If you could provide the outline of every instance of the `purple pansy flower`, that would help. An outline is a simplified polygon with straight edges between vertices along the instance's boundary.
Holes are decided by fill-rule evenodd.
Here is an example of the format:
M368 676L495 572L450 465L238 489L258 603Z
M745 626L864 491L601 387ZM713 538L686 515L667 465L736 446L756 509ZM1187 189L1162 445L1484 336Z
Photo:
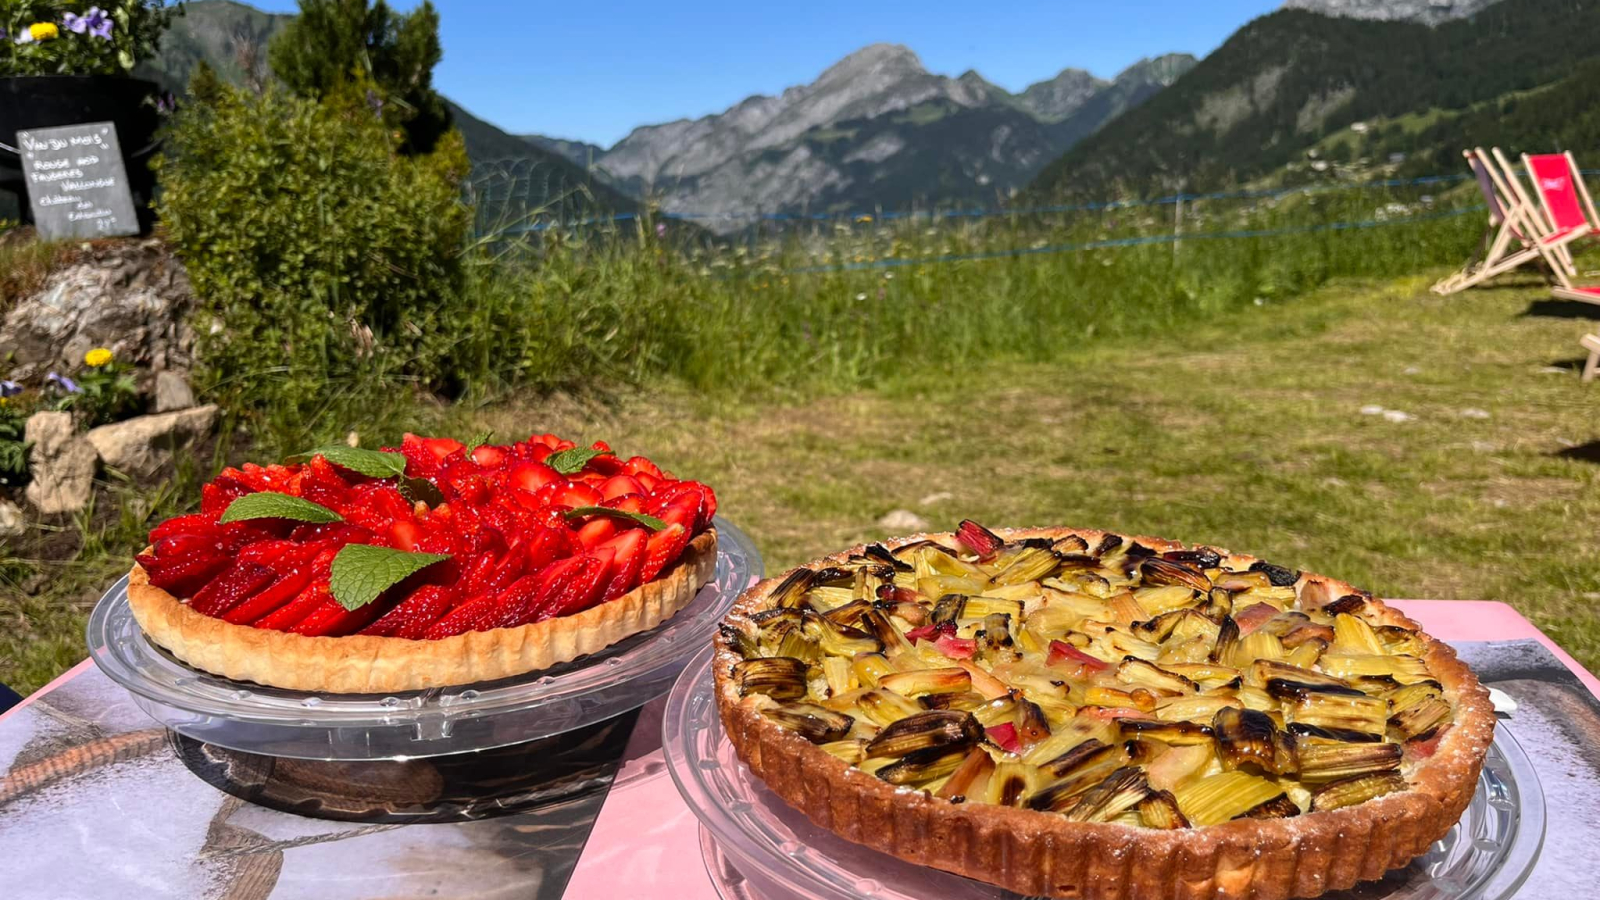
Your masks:
M81 390L78 384L69 377L61 375L51 370L46 376L45 381L48 384L52 384L69 393L77 393Z
M87 33L92 36L107 40L111 39L112 21L99 7L92 7L82 16L71 13L66 13L63 18L63 24L69 30L77 34Z
M0 398L6 398L14 396L21 393L23 389L19 383L9 380L0 380Z

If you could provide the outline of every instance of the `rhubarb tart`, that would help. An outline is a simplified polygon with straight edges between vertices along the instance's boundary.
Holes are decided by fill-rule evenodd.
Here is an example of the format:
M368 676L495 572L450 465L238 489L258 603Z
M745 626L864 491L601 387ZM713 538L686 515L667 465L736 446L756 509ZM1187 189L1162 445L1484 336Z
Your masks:
M718 713L738 755L777 795L825 829L895 856L1029 894L1086 900L1311 897L1381 877L1425 852L1459 820L1473 794L1496 725L1486 692L1453 652L1395 609L1347 584L1213 548L1097 531L1055 528L993 531L965 521L958 531L855 547L762 582L742 596L720 630L714 669Z
M705 484L674 478L643 457L623 459L600 441L586 448L547 434L509 445L465 445L453 439L406 436L399 448L378 450L326 446L273 465L227 468L203 488L199 511L158 524L129 575L128 600L137 622L151 640L191 666L231 679L310 692L384 693L497 680L567 662L654 627L685 606L714 573L716 496Z

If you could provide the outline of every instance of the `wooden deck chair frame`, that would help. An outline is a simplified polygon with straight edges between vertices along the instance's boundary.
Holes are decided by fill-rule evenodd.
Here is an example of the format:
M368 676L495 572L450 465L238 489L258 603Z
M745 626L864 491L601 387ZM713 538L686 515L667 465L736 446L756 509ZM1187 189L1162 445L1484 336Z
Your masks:
M1587 360L1582 375L1582 381L1586 383L1593 380L1600 371L1600 334L1587 334L1580 339L1580 343L1588 352Z
M1600 236L1600 215L1597 215L1595 204L1573 155L1569 150L1560 155L1566 160L1567 170L1581 211L1587 220L1582 229L1574 229L1577 237L1590 236ZM1574 286L1568 282L1552 289L1553 295L1561 299L1600 304L1600 287ZM1528 154L1523 154L1524 169L1537 187L1538 182L1532 160ZM1554 222L1555 217L1544 194L1540 191L1541 208L1549 222ZM1571 263L1570 251L1563 246L1567 262ZM1570 270L1575 275L1577 270L1573 265Z
M1490 150L1498 165L1498 175L1492 168L1491 175L1499 182L1503 182L1504 188L1514 194L1527 211L1527 218L1536 237L1535 246L1539 248L1561 288L1573 291L1572 278L1577 272L1567 245L1591 232L1592 228L1586 224L1563 232L1555 226L1541 200L1537 205L1522 182L1515 169L1498 147Z
M1494 163L1481 148L1463 151L1463 156L1477 178L1489 211L1489 223L1484 235L1480 255L1460 270L1432 286L1431 290L1436 294L1448 295L1482 283L1494 277L1514 270L1542 256L1536 244L1536 233L1528 221L1528 211L1518 199L1499 186L1493 175Z

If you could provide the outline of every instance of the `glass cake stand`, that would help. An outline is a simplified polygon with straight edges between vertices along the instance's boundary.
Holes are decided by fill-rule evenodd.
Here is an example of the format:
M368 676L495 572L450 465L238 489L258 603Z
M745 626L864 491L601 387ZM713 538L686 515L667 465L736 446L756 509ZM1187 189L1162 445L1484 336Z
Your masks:
M741 763L723 733L713 696L710 651L685 668L666 703L663 728L663 749L668 772L701 825L701 845L709 876L723 900L1014 900L1020 895L990 885L904 861L849 841L819 827L772 793ZM1506 900L1527 878L1543 844L1546 805L1532 765L1502 721L1487 757L1475 795L1461 821L1426 854L1382 880L1324 897L1350 900Z
M267 756L322 760L400 760L486 750L559 735L630 711L665 693L690 659L711 643L717 625L742 590L762 577L763 565L757 549L740 529L718 516L718 555L714 576L689 605L654 630L631 637L603 651L551 669L493 682L381 695L295 692L229 680L187 666L148 640L131 615L124 577L108 590L91 614L86 634L91 657L106 675L129 690L141 709L175 732L208 744Z

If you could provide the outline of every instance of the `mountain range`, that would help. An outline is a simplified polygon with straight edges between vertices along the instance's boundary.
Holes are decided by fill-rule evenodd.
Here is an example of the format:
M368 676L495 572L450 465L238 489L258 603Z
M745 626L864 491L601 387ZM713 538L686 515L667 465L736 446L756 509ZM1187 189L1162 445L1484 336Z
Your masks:
M1345 142L1358 155L1379 137L1386 153L1423 156L1445 173L1460 169L1460 140L1509 144L1509 136L1488 117L1478 116L1476 131L1442 141L1432 126L1476 108L1568 78L1586 61L1600 56L1600 3L1595 0L1499 0L1456 18L1392 22L1371 17L1329 17L1299 9L1284 9L1246 24L1174 85L1081 142L1041 172L1032 189L1034 198L1093 197L1204 190L1246 182L1278 170L1357 124L1382 126ZM1600 84L1574 83L1568 88L1591 101L1600 101ZM1393 0L1389 7L1413 9L1419 4ZM1348 5L1326 0L1322 6Z
M1108 81L1071 67L1014 95L971 70L955 78L929 72L910 49L877 43L829 66L813 83L788 88L777 96L751 96L720 114L639 127L611 148L537 135L511 135L452 103L451 109L467 143L488 217L506 219L542 205L630 212L646 200L670 212L711 214L727 229L742 227L741 214L1000 202L1024 186L1051 160L1114 118L1158 93L1195 65L1194 57L1178 54L1140 61ZM233 0L194 0L174 22L157 58L140 72L179 91L201 59L234 84L265 81L265 47L291 17L263 12Z
M756 212L817 211L1003 201L1064 150L1178 79L1197 62L1188 55L1169 55L1137 63L1109 81L1069 68L1014 95L971 70L955 78L929 72L910 48L876 43L852 54L825 70L814 82L789 88L776 96L754 95L718 114L637 128L611 148L535 136L528 140L575 163L590 166L626 194L650 199L666 210L732 217Z
M825 69L815 81L770 96L754 95L715 115L642 126L611 147L538 135L513 135L451 104L473 160L480 207L499 217L548 206L587 214L632 211L647 203L674 212L723 214L724 231L744 226L750 213L852 210L975 203L997 204L1024 189L1029 202L1204 190L1289 175L1311 155L1398 161L1402 171L1430 174L1459 169L1459 149L1473 143L1589 150L1600 140L1600 0L1286 0L1284 8L1247 23L1202 61L1176 54L1141 61L1108 81L1074 68L1012 94L972 71L953 77L929 72L908 47L872 44ZM147 74L179 86L201 58L235 82L259 81L263 46L288 20L227 0L190 2Z

